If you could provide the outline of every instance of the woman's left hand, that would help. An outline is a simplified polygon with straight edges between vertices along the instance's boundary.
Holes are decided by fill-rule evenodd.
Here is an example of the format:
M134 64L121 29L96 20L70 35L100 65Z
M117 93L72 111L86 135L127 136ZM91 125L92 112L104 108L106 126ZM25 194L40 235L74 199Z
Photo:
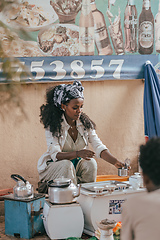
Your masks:
M125 164L121 162L120 162L118 159L114 165L116 168L121 168L125 166Z

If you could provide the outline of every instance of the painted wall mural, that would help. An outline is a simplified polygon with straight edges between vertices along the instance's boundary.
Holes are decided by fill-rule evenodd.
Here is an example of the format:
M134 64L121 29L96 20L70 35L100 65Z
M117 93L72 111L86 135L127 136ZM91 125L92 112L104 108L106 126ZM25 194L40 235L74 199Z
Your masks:
M19 0L19 4L13 3L11 8L5 8L0 13L0 20L12 30L13 40L11 43L7 37L4 28L0 26L0 37L3 47L7 53L14 57L20 58L21 62L26 65L33 76L24 80L29 81L63 81L75 79L86 80L128 79L143 78L143 66L146 60L150 60L155 67L158 74L159 70L160 36L160 5L158 0L44 0ZM21 25L27 31L29 38L22 36L18 33L18 29ZM6 81L0 68L0 82Z

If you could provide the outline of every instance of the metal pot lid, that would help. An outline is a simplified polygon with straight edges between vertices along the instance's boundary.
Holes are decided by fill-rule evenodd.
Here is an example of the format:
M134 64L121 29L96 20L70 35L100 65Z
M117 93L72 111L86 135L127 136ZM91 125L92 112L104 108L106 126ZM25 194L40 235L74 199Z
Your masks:
M48 184L49 187L66 187L70 185L71 183L71 179L67 178L57 178L57 179L49 181Z
M23 187L27 185L22 181L18 181L17 183L17 187Z

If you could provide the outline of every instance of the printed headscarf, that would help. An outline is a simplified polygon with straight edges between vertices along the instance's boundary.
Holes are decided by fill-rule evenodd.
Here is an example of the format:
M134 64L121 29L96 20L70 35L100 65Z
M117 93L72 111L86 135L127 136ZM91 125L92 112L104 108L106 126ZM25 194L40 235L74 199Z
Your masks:
M72 99L83 98L84 100L83 92L84 88L81 83L81 82L76 80L76 81L73 82L73 84L61 84L56 87L54 91L53 101L54 101L55 106L61 109L61 104L63 104Z

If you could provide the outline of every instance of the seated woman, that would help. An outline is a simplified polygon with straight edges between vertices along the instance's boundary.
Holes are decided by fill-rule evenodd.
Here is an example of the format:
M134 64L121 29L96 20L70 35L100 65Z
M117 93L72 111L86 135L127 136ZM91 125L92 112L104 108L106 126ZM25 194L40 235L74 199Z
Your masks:
M80 183L92 182L96 181L97 171L97 164L94 157L101 158L118 168L124 166L124 164L116 159L109 151L107 147L103 144L96 134L95 129L96 125L86 114L82 112L84 101L83 91L84 89L79 81L74 81L74 84L61 84L48 90L46 94L46 104L43 104L40 109L41 110L40 119L44 126L46 135L47 147L48 147L47 152L42 155L38 161L38 165L37 165L40 181L46 181L53 180L60 177L70 178L75 184ZM94 151L89 150L89 143L90 143Z

